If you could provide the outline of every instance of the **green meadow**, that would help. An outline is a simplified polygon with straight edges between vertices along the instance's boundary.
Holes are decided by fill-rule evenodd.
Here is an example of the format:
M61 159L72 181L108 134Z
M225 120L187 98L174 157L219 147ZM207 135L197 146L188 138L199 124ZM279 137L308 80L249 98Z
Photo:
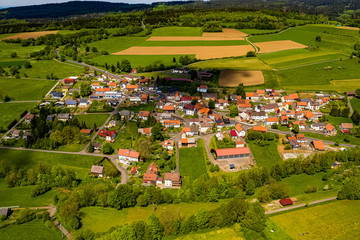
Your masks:
M0 41L0 58L2 62L9 60L10 61L28 58L30 57L30 53L33 52L42 50L45 46L44 45L36 46L32 46L22 47L21 44L10 43L6 43L2 41ZM18 53L16 58L11 58L10 54L14 52Z
M229 58L210 60L197 62L190 65L187 67L194 69L217 69L224 70L228 69L241 70L257 70L270 69L270 67L262 61L257 58L247 58L243 57L241 58Z
M0 127L3 127L5 130L9 124L15 119L20 120L20 114L27 110L29 111L31 109L35 106L35 103L0 103Z
M53 230L49 228L44 224L42 220L33 220L33 221L18 225L12 225L8 227L0 229L0 239L5 240L25 240L23 239L30 240L59 240L63 239L61 232L57 229Z
M156 28L152 30L152 36L201 36L203 32L201 27L163 27L161 28Z
M49 80L24 79L6 78L0 78L0 87L1 91L4 95L8 95L13 101L38 100L42 99L49 90L55 85L55 81Z
M207 172L204 155L204 149L201 147L193 147L191 148L180 148L179 151L179 169L182 177L185 177L191 183L202 175L207 174Z
M25 60L20 60L14 59L16 60L10 59L6 59L8 60L0 60L0 67L5 68L15 66L19 66L23 67L25 63Z
M53 60L41 60L39 61L31 61L32 67L32 68L27 69L23 68L20 70L20 74L22 75L26 73L28 77L36 78L45 79L48 74L49 76L52 72L58 79L62 79L71 76L80 74L84 72L84 67L64 62L57 61Z
M112 37L98 41L92 42L88 44L87 44L90 48L95 47L97 48L100 53L103 50L110 52L108 53L113 53L121 51L131 47L134 46L138 45L144 42L147 38L148 37L134 37L123 36L119 37Z
M277 146L276 142L270 142L270 144L266 146L259 146L249 141L248 145L254 158L254 160L257 166L269 168L276 164L281 162L282 160L277 150Z
M356 110L356 111L360 112L360 99L358 98L352 98L350 101L354 111ZM360 89L360 85L359 83L359 87Z
M75 118L77 119L81 122L85 122L88 128L93 128L95 122L98 128L99 127L103 125L105 121L109 118L110 115L108 114L83 114L81 115L75 115L74 119Z
M239 31L243 32L250 35L255 34L268 34L273 33L279 30L273 30L257 29L240 29Z

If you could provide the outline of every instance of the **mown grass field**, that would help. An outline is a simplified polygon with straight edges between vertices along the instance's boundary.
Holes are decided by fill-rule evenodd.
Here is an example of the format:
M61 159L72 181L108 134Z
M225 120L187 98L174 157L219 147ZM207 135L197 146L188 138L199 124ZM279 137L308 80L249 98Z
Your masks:
M0 78L0 87L1 91L4 95L8 95L13 101L38 100L42 99L49 90L55 85L55 81L49 80L22 79L8 78Z
M299 86L304 87L304 85L329 85L331 80L341 80L350 79L354 80L359 78L360 74L360 65L357 59L345 59L347 60L329 62L294 68L285 70L277 71L278 75L281 85L286 86ZM332 70L324 70L328 67L332 67Z
M0 178L0 207L16 206L25 207L35 207L48 206L53 201L53 197L55 192L56 191L52 190L36 197L31 197L32 190L36 187L35 185L27 186L21 186L17 187L9 188L4 178ZM0 237L1 235L1 229L0 231Z
M354 111L356 110L356 111L360 112L360 99L358 98L352 98L350 101ZM359 86L360 88L360 83Z
M322 198L331 197L336 196L339 189L339 185L337 185L335 181L323 181L322 178L326 173L321 172L313 175L308 175L304 173L299 175L293 175L289 177L282 179L282 182L285 182L290 188L290 196L295 197L302 201L311 200L316 200ZM312 193L306 194L305 192L308 186L312 186L313 185L317 186L318 189L316 193ZM324 191L324 186L331 184L335 187L333 189Z
M238 30L240 31L250 35L253 34L264 34L273 33L279 30L272 30L256 29L240 29L242 30Z
M189 68L196 69L218 69L223 70L221 69L227 70L225 69L244 70L257 70L270 69L270 67L263 62L257 58L227 58L223 59L220 59L204 61L197 62L188 66Z
M201 27L163 27L161 28L156 28L152 30L152 36L201 36L203 32Z
M189 182L191 183L202 175L207 174L207 171L205 163L204 153L204 149L201 147L194 147L192 148L180 148L179 151L179 169L182 177L187 177Z
M61 79L72 76L80 74L84 72L84 67L72 64L60 62L58 62L54 60L42 60L38 61L33 61L31 62L32 66L32 68L28 69L22 68L20 71L20 75L21 73L22 77L25 72L29 77L35 78L46 79L46 76L51 74L52 73L59 79Z
M228 40L224 41L147 41L143 42L137 46L224 46L243 45L249 45L248 41L242 40Z
M26 169L34 167L37 163L42 162L48 163L51 166L59 166L72 169L77 173L77 178L83 178L89 174L92 165L102 159L101 157L89 156L57 153L55 152L51 153L20 150L0 149L0 159L4 159L16 165L17 167Z
M178 240L204 240L202 239L211 240L215 240L224 239L224 237L229 240L240 240L244 239L242 231L241 233L241 228L238 224L234 224L236 225L230 227L218 229L216 229L209 231L192 233L182 236L175 238Z
M181 64L179 62L180 57L185 55L152 55L107 55L103 56L92 59L92 61L101 65L105 65L105 63L116 65L118 61L119 62L120 62L125 59L129 61L132 67L135 68L139 66L140 65L144 67L151 64L152 65L156 64L159 66L160 64L164 64L166 66L172 66L177 64ZM173 62L173 61L174 56L176 60L176 62ZM194 55L188 55L194 57L196 56Z
M270 142L270 144L266 146L259 146L249 141L248 145L254 158L256 165L260 167L264 167L269 168L276 164L277 163L281 162L282 160L277 150L277 143L275 142Z
M25 240L23 239L30 240L59 240L63 239L60 230L53 230L45 226L45 225L42 220L33 220L33 221L18 225L12 225L8 227L0 229L0 239L5 240Z
M360 219L360 205L358 201L343 200L308 208L303 208L300 210L290 212L270 217L270 220L279 227L287 234L294 239L357 239L360 231L360 227L359 223Z
M199 203L196 202L192 203L168 204L163 204L155 207L155 213L152 206L144 207L140 207L126 208L121 210L117 210L112 208L92 207L86 207L81 209L80 211L83 216L81 221L82 223L82 228L91 230L95 232L103 232L108 231L111 227L124 225L125 224L129 224L135 221L145 220L153 213L161 219L162 217L170 214L176 217L188 217L192 215L197 213L200 208L203 208L209 210L216 209L219 205L219 203Z
M110 115L108 114L84 114L82 115L75 115L74 119L75 118L77 119L81 122L86 122L84 123L88 126L87 127L92 129L94 127L94 123L96 123L97 127L99 127L103 125L105 121L109 118Z
M0 127L3 127L5 130L9 124L15 119L20 120L20 114L24 112L25 110L29 110L33 108L34 107L36 103L0 103Z
M118 52L124 50L133 46L139 45L147 39L147 37L131 37L126 36L122 37L112 37L98 41L92 42L87 45L91 48L96 47L100 53L103 50L110 52L108 53L113 53Z

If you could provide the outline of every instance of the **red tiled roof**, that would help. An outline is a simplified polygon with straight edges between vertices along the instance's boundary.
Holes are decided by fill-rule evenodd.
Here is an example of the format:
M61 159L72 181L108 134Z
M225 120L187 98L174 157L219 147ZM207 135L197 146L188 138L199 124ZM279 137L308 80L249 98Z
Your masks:
M267 118L266 121L269 122L278 122L278 118Z
M218 157L221 156L233 155L246 154L250 154L250 152L249 148L245 147L241 147L243 148L233 148L217 149L215 150L216 154Z
M137 89L138 87L138 85L127 85L126 88L129 89Z
M172 105L165 105L163 108L164 111L171 111L175 110L174 106Z
M99 136L104 137L108 136L113 137L113 135L117 133L115 130L100 130L98 134Z
M237 136L237 134L235 130L231 130L231 136Z
M244 130L240 123L237 123L235 127L235 128L238 132L242 132L240 131Z
M150 113L149 111L140 111L138 115L144 117L148 117Z
M267 127L255 126L253 128L254 131L265 132L267 131L266 128Z
M293 201L289 198L285 199L281 199L280 202L283 206L290 205L294 204L293 203Z
M92 129L81 129L80 133L81 131L81 133L90 134L92 131Z
M136 174L136 173L138 169L137 167L133 166L132 166L131 170L131 174Z
M330 132L334 130L336 128L334 126L329 123L325 126L325 127L327 131L331 131Z
M325 148L323 144L323 141L319 140L315 141L313 141L314 148L317 150L325 150Z
M157 175L153 173L145 173L143 177L143 181L156 181Z
M308 120L309 119L313 117L314 116L316 115L310 111L308 111L305 116Z
M139 158L139 153L135 151L124 149L119 149L118 154L118 155L123 156L134 158Z
M180 125L181 124L180 120L165 120L164 123L164 125Z

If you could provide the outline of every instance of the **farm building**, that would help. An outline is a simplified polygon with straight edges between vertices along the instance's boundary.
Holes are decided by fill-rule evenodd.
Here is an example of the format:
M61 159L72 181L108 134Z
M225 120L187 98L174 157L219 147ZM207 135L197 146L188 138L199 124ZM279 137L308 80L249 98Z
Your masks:
M181 185L181 180L180 173L176 172L167 172L165 173L164 174L165 186L168 187L180 187Z
M281 199L280 202L282 206L292 205L293 203L293 201L289 198L285 199Z
M220 149L216 149L215 152L217 159L218 160L237 159L242 158L249 158L251 157L251 153L249 148L245 147L240 147L242 148L230 148Z
M322 151L326 150L325 149L324 144L323 146L323 141L319 140L315 141L312 141L312 144L315 150Z

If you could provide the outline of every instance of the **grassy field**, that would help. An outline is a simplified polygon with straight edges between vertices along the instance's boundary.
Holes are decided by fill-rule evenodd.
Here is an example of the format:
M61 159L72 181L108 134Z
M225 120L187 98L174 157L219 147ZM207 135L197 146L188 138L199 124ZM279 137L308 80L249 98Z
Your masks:
M339 188L337 184L333 181L329 182L321 180L325 173L321 172L313 175L302 174L298 175L293 175L287 178L282 179L282 181L288 184L290 188L290 196L296 197L300 200L315 200L321 198L336 196ZM319 190L315 193L305 194L308 185L316 185ZM334 185L334 189L324 191L323 189L325 185L329 185L330 184Z
M195 147L191 148L180 148L179 151L179 166L180 172L182 177L187 177L190 183L194 181L194 180L207 173L204 156L204 151L202 147Z
M52 72L57 78L61 79L64 78L71 76L77 75L84 72L84 67L75 65L73 64L58 62L54 60L42 60L38 61L33 61L31 62L32 66L32 68L28 69L23 68L19 71L22 76L25 72L29 77L45 79L48 74L49 76Z
M276 142L272 142L267 146L262 147L255 144L249 141L248 145L254 158L256 165L260 167L265 167L269 168L277 163L281 162L282 160L278 153L277 149L277 145Z
M6 78L0 78L0 88L3 94L9 96L12 100L17 101L34 100L38 100L42 99L49 90L55 85L55 81L47 80L24 79Z
M152 30L152 36L201 36L202 34L202 28L200 27L164 27L160 28L157 28Z
M338 133L336 136L326 136L322 134L309 132L302 132L304 133L306 137L310 137L322 140L336 142L344 144L360 145L360 138L357 138L354 136L347 134ZM349 141L350 142L345 142L344 139L348 139Z
M259 57L260 59L270 65L274 68L279 69L297 66L307 64L337 59L348 57L348 56L342 53L337 53L329 50L317 51L311 51L307 49L291 49L293 50L288 50L270 53L264 54L260 54Z
M151 111L155 108L155 104L153 103L150 103L146 104L142 104L129 106L123 107L121 107L118 109L120 113L121 110L125 110L134 111L135 113L139 113L141 111Z
M241 231L241 226L240 228L239 224L235 224L235 225L230 227L218 229L213 230L205 232L197 232L195 233L193 232L184 236L181 236L175 239L180 240L204 240L202 239L211 240L215 240L224 239L225 235L227 240L240 240L245 239Z
M250 44L247 41L243 40L227 40L223 41L147 41L143 42L137 46L225 46L242 45L246 45Z
M285 233L282 229L275 224L268 218L266 220L266 226L264 232L268 239L271 240L292 240L292 238ZM271 231L274 229L276 231Z
M263 62L257 58L228 58L224 59L220 59L212 60L197 62L188 66L189 68L196 69L224 69L245 70L259 70L270 69L270 67Z
M73 169L77 174L77 178L83 178L89 174L91 166L95 163L102 159L100 157L90 156L76 155L68 154L40 152L21 150L0 149L0 159L5 159L13 163L20 168L30 168L35 166L39 162L45 162L52 166L56 165L61 167Z
M24 112L25 110L29 110L33 108L34 107L36 103L0 103L0 113L1 111L0 118L0 127L7 128L8 125L15 119L20 120L20 114Z
M85 114L83 115L75 115L75 118L79 120L81 122L85 122L88 128L93 128L95 122L98 128L99 127L103 125L105 121L109 118L109 114Z
M333 117L329 115L330 116L327 116L328 121L333 125L337 127L342 123L353 123L353 122L350 118L342 117Z
M331 80L358 79L360 74L360 65L357 61L357 59L348 59L341 61L336 61L324 63L320 63L312 65L294 68L286 70L277 71L281 85L286 86L299 86L303 87L305 85L329 85ZM324 69L330 66L333 70L326 70ZM359 82L358 85L360 86Z
M53 230L46 227L42 220L34 220L30 222L29 222L19 225L14 225L1 229L0 230L0 239L5 240L24 240L22 239L31 240L50 240L48 239L54 240L63 239L60 231L58 230Z
M166 66L172 66L177 64L175 63L178 63L180 57L185 55L152 55L105 55L107 56L103 56L92 59L95 62L102 65L105 65L105 63L117 65L117 62L121 62L124 59L129 60L132 67L135 68L139 66L140 65L144 67L144 66L157 64L158 65L163 64ZM174 64L173 59L175 57L177 62L175 62ZM188 55L194 57L196 56L194 55Z
M8 187L3 177L0 180L0 196L2 196L0 199L0 207L16 206L25 207L33 207L48 206L53 201L53 197L55 192L54 190L49 191L42 195L35 197L31 197L31 192L35 187L34 185L28 186L21 186L12 188L8 188ZM1 231L0 234L1 237Z
M356 110L356 111L360 112L360 99L358 98L352 98L350 101L354 111ZM360 88L360 83L359 86Z
M360 231L360 225L358 224L360 220L360 205L358 201L352 201L345 200L341 201L338 201L327 204L312 207L286 213L270 217L270 220L280 228L293 239L313 239L311 240L320 239L357 239Z
M0 44L0 57L1 61L14 60L18 60L28 58L30 57L30 53L33 52L42 50L45 46L44 45L36 46L32 46L22 47L21 44L10 43L6 43L1 41ZM12 53L15 52L17 53L17 57L15 58L11 58L11 53Z
M329 81L330 85L310 85L300 86L302 85L296 86L284 86L283 89L290 90L294 90L299 91L303 90L308 91L332 91L342 93L346 91L352 91L355 89L360 88L360 80L358 79L352 79L350 80L335 80Z
M25 62L25 60L19 60L15 59L15 60L8 59L6 60L0 60L0 67L7 68L7 67L16 66L22 66L20 67L24 66Z
M81 221L84 229L89 229L95 232L103 232L108 231L111 227L124 225L125 224L129 224L135 221L145 220L153 213L153 209L152 205L147 207L142 207L126 208L121 210L117 210L112 208L90 207L82 208L80 212L83 216ZM219 203L181 203L179 204L163 204L156 207L154 212L161 220L162 216L171 214L175 217L187 217L196 213L201 208L209 210L216 209L219 205Z
M124 50L133 46L139 45L147 39L147 37L131 37L126 36L122 37L112 37L98 41L92 42L87 45L91 48L96 47L100 53L103 50L107 51L110 53L118 52Z
M273 33L279 30L272 30L256 29L240 29L242 30L238 30L240 31L250 35L253 34L262 34Z

